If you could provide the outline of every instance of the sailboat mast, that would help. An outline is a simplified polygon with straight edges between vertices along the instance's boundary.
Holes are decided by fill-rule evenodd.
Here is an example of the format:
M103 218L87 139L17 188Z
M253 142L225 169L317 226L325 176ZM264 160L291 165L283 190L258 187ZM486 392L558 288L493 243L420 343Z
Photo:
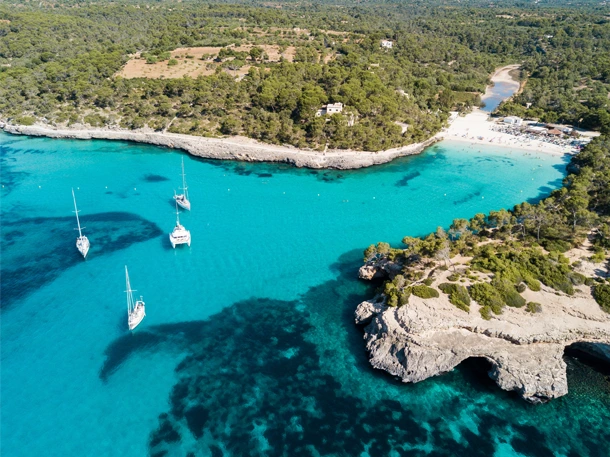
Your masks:
M182 170L183 188L185 199L189 200L188 199L188 192L185 179L184 164L184 160L182 156Z
M76 203L75 196L73 189L72 190L73 199L74 203L75 211L77 222L79 234L79 237L82 237L82 233L79 219L78 215L79 211L78 211Z
M129 280L127 266L125 266L126 280L126 286L128 313L129 314L131 313L132 309L132 293Z

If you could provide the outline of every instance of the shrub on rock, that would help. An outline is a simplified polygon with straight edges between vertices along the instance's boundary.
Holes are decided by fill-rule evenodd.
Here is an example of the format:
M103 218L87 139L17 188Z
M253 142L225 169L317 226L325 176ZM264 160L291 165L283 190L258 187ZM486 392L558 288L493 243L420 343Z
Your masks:
M432 288L425 285L416 285L411 287L411 291L414 295L423 299L436 298L440 296L437 290Z
M526 306L526 311L532 313L539 313L542 311L542 307L540 303L534 302L528 302Z
M610 313L610 284L600 284L593 287L593 296L602 309L606 312Z
M469 307L471 299L467 289L463 286L455 284L447 283L439 284L439 288L445 293L449 295L449 299L452 304L458 308L463 310L469 312L470 308Z

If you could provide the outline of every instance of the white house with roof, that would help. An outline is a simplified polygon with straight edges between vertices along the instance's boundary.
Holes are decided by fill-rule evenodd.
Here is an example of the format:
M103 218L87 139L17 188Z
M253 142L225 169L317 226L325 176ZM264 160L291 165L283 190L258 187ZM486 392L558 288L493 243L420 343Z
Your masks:
M343 109L343 103L339 102L337 102L337 103L325 105L320 108L316 113L317 118L318 117L328 115L338 114L342 113Z
M393 48L393 41L389 40L382 40L381 43L381 47L388 49L389 49Z

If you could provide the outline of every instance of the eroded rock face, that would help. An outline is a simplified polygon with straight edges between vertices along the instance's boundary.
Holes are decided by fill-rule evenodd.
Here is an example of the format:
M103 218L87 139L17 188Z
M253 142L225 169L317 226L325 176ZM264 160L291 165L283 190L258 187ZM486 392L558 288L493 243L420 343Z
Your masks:
M359 269L359 278L367 280L386 278L390 278L391 279L401 272L402 268L401 264L393 262L384 257L377 260L368 262Z
M532 315L521 309L510 308L488 321L481 318L475 303L468 314L450 304L445 296L425 300L412 296L409 304L399 308L386 307L383 303L375 300L362 302L355 312L356 324L365 325L365 339L372 366L386 371L406 382L418 382L450 371L467 358L480 357L488 359L492 366L489 374L503 390L515 391L528 402L539 403L565 395L568 391L565 363L563 359L565 347L577 342L587 342L606 350L610 341L610 316L599 309L598 305L581 290L575 297L557 296L549 290L540 292L539 300L546 299L543 314Z

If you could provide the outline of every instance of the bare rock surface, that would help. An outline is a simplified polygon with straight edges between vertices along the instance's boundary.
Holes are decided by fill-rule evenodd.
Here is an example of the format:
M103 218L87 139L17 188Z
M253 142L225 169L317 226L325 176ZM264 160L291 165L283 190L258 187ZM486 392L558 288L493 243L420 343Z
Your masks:
M575 343L586 343L607 356L610 345L610 318L592 298L588 287L582 286L574 296L560 295L545 287L539 292L526 291L527 300L542 303L542 313L527 313L524 308L505 308L504 313L488 321L481 318L478 305L473 302L469 312L462 311L451 304L442 292L438 298L422 299L412 295L408 304L401 307L388 307L378 300L361 302L356 311L355 318L357 324L366 325L364 337L372 366L386 371L406 382L418 382L450 371L467 358L486 358L491 364L490 376L504 390L515 391L523 398L535 404L565 395L568 391L565 363L563 359L565 348Z

